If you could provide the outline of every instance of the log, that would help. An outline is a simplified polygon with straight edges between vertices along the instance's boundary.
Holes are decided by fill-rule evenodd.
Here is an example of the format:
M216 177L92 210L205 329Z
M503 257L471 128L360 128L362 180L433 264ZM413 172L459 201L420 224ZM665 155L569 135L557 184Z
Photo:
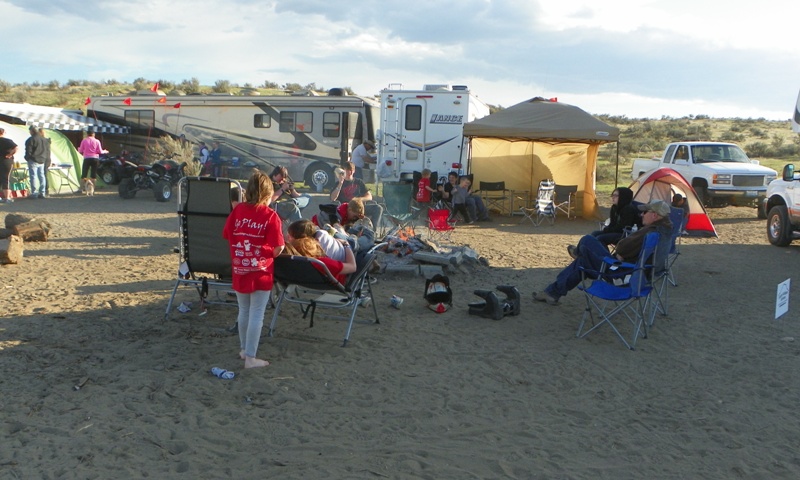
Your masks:
M0 228L0 239L4 239L7 238L13 234L13 232L11 229L5 228Z
M13 229L17 225L30 222L34 220L34 218L23 215L17 214L7 214L5 218L5 229Z
M24 250L23 241L19 236L13 235L5 239L0 239L0 264L18 264L22 259Z
M37 241L46 242L49 232L49 224L46 222L35 220L33 221L13 226L14 235L21 237L25 242Z

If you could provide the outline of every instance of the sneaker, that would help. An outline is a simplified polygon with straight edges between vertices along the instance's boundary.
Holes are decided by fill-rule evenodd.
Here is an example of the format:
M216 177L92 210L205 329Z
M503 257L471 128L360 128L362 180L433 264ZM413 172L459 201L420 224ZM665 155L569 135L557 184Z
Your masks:
M533 292L533 300L541 302L546 302L547 304L555 306L560 305L558 299L543 291L544 292Z
M577 246L573 245L568 245L567 248L568 254L575 260L577 260L578 256Z
M0 199L0 203L14 203L14 200L10 198L6 199Z

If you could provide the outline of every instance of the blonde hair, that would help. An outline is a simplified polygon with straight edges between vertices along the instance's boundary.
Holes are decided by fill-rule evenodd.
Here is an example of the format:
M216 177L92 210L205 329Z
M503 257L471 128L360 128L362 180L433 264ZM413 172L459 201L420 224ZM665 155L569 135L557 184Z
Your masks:
M362 199L353 199L348 202L348 209L347 207L348 215L348 221L351 214L359 219L364 217L365 212L365 208Z
M426 168L422 170L421 175L422 178L429 178L431 175L431 170Z
M266 205L270 203L274 191L271 179L265 174L259 170L256 170L248 181L245 193L245 199L247 203L254 205Z
M302 238L296 238L292 240L291 245L296 254L307 257L316 258L324 257L325 254L319 241L312 237L304 237Z

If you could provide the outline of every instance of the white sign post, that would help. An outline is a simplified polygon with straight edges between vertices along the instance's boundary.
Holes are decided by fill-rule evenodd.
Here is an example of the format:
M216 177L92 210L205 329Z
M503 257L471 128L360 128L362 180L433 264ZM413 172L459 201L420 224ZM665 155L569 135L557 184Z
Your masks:
M776 301L775 318L776 320L783 315L788 312L789 304L789 299L790 285L791 279L788 279L778 284L777 291Z

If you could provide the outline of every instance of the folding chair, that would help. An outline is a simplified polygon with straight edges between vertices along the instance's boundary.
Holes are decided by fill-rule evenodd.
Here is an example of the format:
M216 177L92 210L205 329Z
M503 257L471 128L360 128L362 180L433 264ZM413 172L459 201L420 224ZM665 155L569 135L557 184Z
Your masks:
M511 198L511 191L505 188L505 181L495 182L487 182L479 181L479 190L473 193L477 194L480 193L480 195L483 200L487 210L499 212L501 214L511 214L506 204Z
M338 281L320 260L299 256L280 256L275 259L274 268L274 280L281 290L275 305L275 310L269 327L268 336L274 336L278 318L286 302L300 305L303 320L310 314L310 327L313 327L314 315L317 308L343 309L347 311L347 316L333 316L348 321L342 347L347 345L361 299L373 299L369 271L377 255L377 250L387 244L381 242L368 251L356 256L357 270L348 276L347 281L343 284ZM378 311L374 299L371 303L374 316L374 323L379 323Z
M576 218L575 208L576 206L576 198L578 187L577 185L560 185L556 184L554 190L554 201L556 212L560 211L566 214L568 220Z
M376 231L377 238L384 238L390 231L397 230L401 230L409 226L413 227L413 223L419 214L420 209L411 207L413 185L409 183L388 184L384 182L383 187L383 203L376 203L382 210L382 214L380 223L374 224Z
M555 183L549 180L542 180L540 183L535 203L533 208L521 207L520 210L523 216L520 222L524 222L527 218L535 226L539 226L544 218L548 218L552 226L554 224L556 213L556 209L554 199Z
M228 242L221 235L228 216L232 212L231 189L238 188L241 201L242 187L238 181L225 178L203 177L184 177L179 183L177 198L178 202L179 232L180 244L179 251L180 257L177 279L168 303L165 314L165 320L169 317L178 287L182 285L193 286L200 294L201 306L206 303L211 304L237 305L235 300L231 301L220 296L221 291L232 292L232 279L230 253ZM216 300L209 300L208 296L209 290L216 290Z
M656 270L654 283L655 291L654 307L649 324L651 327L654 322L655 313L660 313L664 316L668 315L667 302L668 304L669 290L666 285L677 286L673 271L674 264L680 254L679 249L680 238L682 233L685 221L684 209L671 207L670 214L670 219L672 223L672 228L671 235L668 246L659 244L659 249L663 248L668 251L663 257L663 267Z
M654 232L646 235L642 249L635 264L619 261L613 257L606 257L600 272L584 271L584 282L577 287L584 292L587 305L578 329L576 336L581 339L607 323L626 347L633 351L639 335L646 339L649 319L650 295L653 289L652 282L653 265L649 263L655 252L661 235ZM612 321L618 314L628 320L633 325L633 333L629 342ZM587 319L592 321L592 327L585 331L583 329ZM589 278L595 278L587 286L586 282ZM599 321L595 322L595 313Z
M451 241L451 234L455 229L455 221L450 222L451 211L448 209L438 209L430 208L428 211L428 230L430 239L437 241Z

